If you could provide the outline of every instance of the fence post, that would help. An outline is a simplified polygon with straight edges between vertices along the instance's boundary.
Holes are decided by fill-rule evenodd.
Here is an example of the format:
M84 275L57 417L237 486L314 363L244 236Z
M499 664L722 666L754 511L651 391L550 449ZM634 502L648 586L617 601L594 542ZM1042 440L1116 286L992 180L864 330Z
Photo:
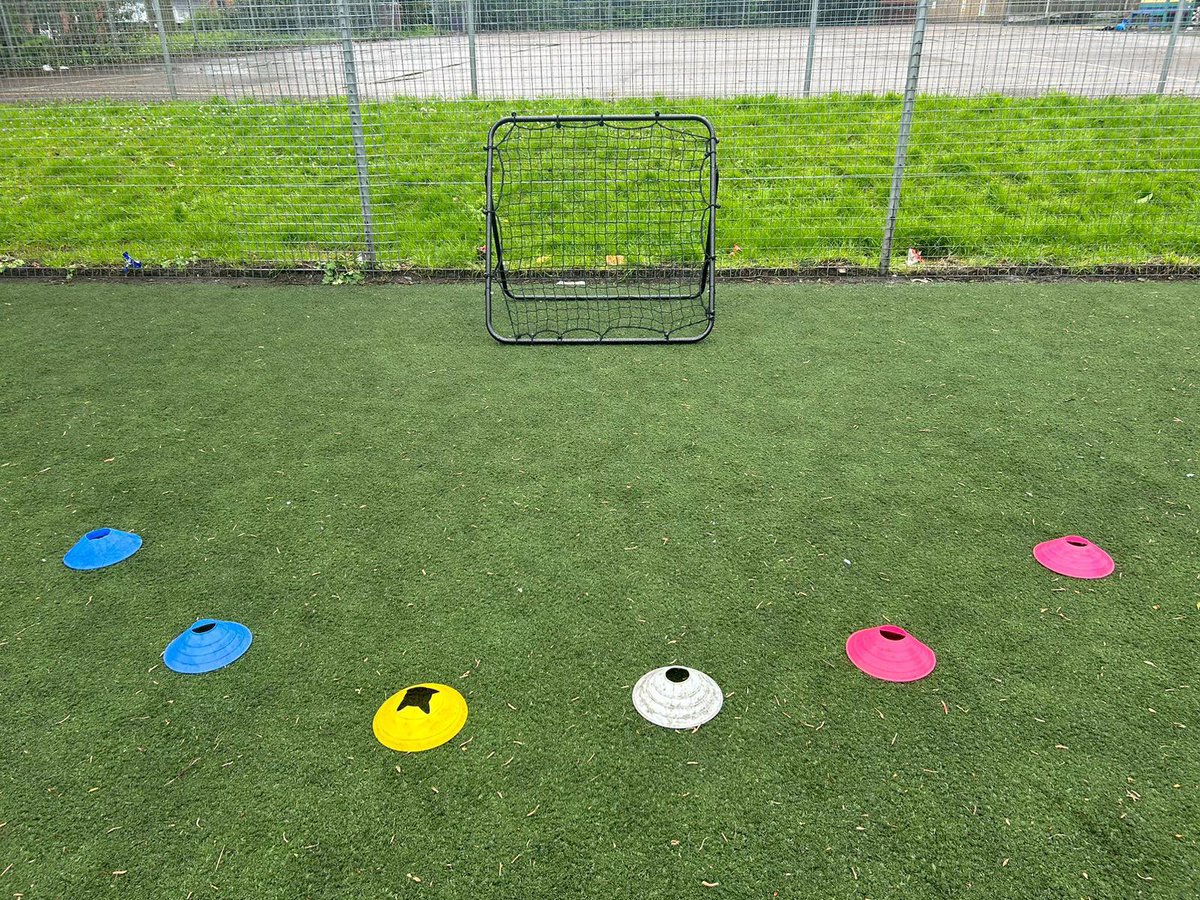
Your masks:
M805 97L810 96L815 47L819 0L811 0L807 50L805 66L804 86L803 93Z
M364 257L367 266L373 269L376 263L373 221L368 167L358 86L349 0L338 0L346 95L348 104L359 189L365 248Z
M189 14L189 21L191 25L193 36L193 51L198 51L199 47L198 31L196 25L196 18L195 11L193 8Z
M891 252L902 186L920 70L921 56L927 16L928 0L917 0L916 17L912 39L906 85L894 164L887 216L882 245L879 271L883 276L889 272Z
M0 0L0 28L4 41L4 46L12 52L14 59L14 68L15 70L16 44L13 38L12 33L4 3Z
M15 43L13 40L4 5L0 1L0 28L4 41L4 46L12 50L15 58Z
M465 0L465 24L468 42L470 77L470 90L471 96L478 96L477 64L476 53L476 42L475 38L476 26L473 0Z
M177 91L162 12L159 0L151 0L151 7L160 41L167 82L171 99L177 99Z
M1163 64L1157 89L1157 95L1163 95L1172 64L1176 44L1184 15L1185 0L1176 0L1177 8Z

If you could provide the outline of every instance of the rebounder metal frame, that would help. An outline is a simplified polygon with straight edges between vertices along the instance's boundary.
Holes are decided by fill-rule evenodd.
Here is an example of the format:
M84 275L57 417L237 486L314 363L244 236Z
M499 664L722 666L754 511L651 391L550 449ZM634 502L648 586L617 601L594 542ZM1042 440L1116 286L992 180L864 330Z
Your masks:
M706 117L692 114L654 114L641 115L508 116L494 123L488 132L486 177L485 290L485 315L488 332L499 342L507 344L585 344L696 343L711 334L715 319L715 261L717 194L719 179L717 164L717 138L712 124ZM708 133L707 161L709 169L708 202L704 239L704 255L695 292L690 295L636 294L588 295L585 299L589 302L705 300L706 323L700 333L675 338L670 333L648 334L644 337L625 334L616 337L596 336L540 337L536 334L515 337L499 333L493 325L494 296L497 285L506 301L580 302L578 299L544 295L515 293L510 284L504 262L504 250L495 193L495 161L497 149L497 133L507 125L603 125L607 123L644 123L650 125L670 122L700 123ZM653 273L647 273L647 283L652 285Z

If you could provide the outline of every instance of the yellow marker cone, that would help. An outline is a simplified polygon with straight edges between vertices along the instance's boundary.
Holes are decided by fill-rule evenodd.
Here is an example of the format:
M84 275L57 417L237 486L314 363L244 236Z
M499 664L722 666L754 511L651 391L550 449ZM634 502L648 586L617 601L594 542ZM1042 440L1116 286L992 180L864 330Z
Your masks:
M377 711L373 720L373 730L376 737L383 745L400 752L420 752L439 746L452 739L462 728L467 720L468 710L465 698L454 688L438 683L425 683L408 687L388 698Z

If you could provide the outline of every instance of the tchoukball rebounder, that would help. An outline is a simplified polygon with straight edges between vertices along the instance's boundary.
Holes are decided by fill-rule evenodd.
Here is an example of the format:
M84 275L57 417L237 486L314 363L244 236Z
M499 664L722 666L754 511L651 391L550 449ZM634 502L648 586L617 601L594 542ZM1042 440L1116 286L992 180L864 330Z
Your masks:
M643 115L511 116L498 121L488 133L486 182L486 324L491 335L503 343L679 343L701 341L713 328L715 305L715 251L718 174L715 131L702 115Z

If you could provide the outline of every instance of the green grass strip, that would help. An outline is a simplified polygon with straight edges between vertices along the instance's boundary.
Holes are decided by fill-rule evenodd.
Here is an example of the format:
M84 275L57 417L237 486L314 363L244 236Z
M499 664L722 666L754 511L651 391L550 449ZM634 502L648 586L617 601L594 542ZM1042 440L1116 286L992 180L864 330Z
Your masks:
M98 102L0 108L0 253L53 265L116 264L126 249L154 264L199 258L227 266L351 259L362 245L357 181L346 104L334 100L304 103L196 102L145 104ZM899 119L898 98L835 96L810 100L586 101L496 102L399 100L364 108L380 264L475 268L482 235L484 144L489 123L510 112L687 111L709 115L720 136L722 183L718 249L721 266L793 267L828 263L875 264L878 260ZM916 246L930 263L957 266L1200 263L1200 101L1183 98L1088 99L1060 96L1017 99L991 96L972 98L923 97L919 100L896 240L896 256Z

